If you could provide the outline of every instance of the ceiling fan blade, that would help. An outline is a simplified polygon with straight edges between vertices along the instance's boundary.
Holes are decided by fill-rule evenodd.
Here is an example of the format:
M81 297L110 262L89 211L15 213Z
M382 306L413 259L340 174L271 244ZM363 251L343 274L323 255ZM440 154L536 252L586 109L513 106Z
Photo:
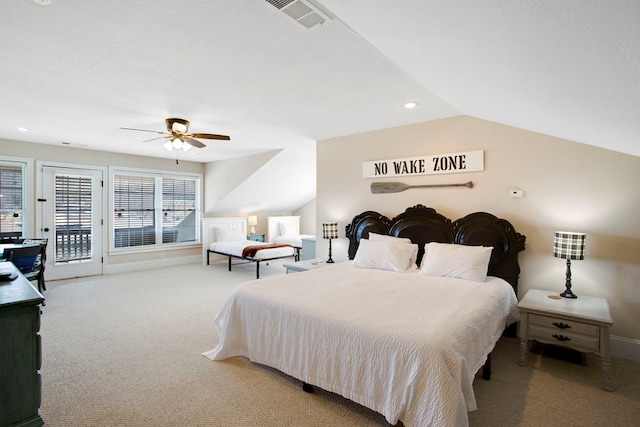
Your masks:
M188 136L196 138L206 139L221 140L230 140L230 137L226 135L221 135L205 133L192 133L194 134L189 134Z
M184 142L192 146L197 148L201 148L206 147L206 145L199 141L190 137L184 137L182 138L183 142Z
M160 139L167 139L171 137L171 135L164 135L166 136L157 137L149 139L142 141L143 143L152 141Z
M150 132L160 134L167 134L166 132L160 131L146 130L142 129L128 128L124 128L122 127L118 129L126 130L141 131L146 132Z

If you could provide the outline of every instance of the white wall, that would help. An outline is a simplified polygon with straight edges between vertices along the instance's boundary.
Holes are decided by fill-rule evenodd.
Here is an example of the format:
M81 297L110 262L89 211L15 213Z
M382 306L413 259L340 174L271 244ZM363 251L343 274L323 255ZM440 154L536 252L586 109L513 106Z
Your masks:
M300 216L300 230L301 234L315 235L316 217L316 199L314 199L294 211L292 215Z
M519 298L531 287L559 292L564 289L566 262L552 256L554 230L565 229L587 233L586 259L572 262L573 291L578 294L609 298L614 322L611 333L640 344L640 209L640 158L464 116L319 141L317 145L317 205L316 234L321 235L321 223L328 220L339 221L342 237L333 243L333 259L346 260L348 243L344 235L344 228L354 216L366 210L373 210L392 217L417 204L429 206L453 220L476 211L486 211L509 220L519 232L526 236L526 250L520 254L521 274L519 284ZM362 178L362 163L368 161L468 151L485 150L485 170L481 172L374 180ZM413 189L394 194L370 194L371 181L399 181L409 184L459 183L470 180L475 184L473 189L459 188ZM524 198L509 198L509 189L523 189ZM319 238L317 252L328 252L328 243Z

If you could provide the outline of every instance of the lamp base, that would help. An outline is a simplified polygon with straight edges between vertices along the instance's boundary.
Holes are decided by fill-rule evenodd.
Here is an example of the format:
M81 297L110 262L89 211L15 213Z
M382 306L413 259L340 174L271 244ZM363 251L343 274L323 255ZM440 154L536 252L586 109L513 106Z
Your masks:
M572 285L571 278L571 260L567 259L566 279L565 282L565 291L560 294L561 297L568 298L577 298L577 294L576 296L571 290Z
M560 296L566 298L570 298L574 299L577 298L577 294L576 296L570 289L566 289L565 291L560 294Z

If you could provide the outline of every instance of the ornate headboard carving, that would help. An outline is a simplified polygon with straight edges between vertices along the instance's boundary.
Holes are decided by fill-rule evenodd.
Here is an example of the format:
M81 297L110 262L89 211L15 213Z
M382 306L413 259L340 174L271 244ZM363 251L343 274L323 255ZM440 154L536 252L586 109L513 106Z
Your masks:
M416 264L420 265L424 250L424 245L429 242L450 243L478 246L492 246L493 250L487 274L502 278L511 284L516 292L519 273L518 253L524 249L526 237L516 232L511 224L506 220L485 212L475 212L453 222L431 208L419 205L408 208L402 213L392 219L373 211L366 211L354 217L351 223L346 226L346 235L350 242L348 252L349 259L354 259L361 238L368 238L369 232L407 238L420 247Z

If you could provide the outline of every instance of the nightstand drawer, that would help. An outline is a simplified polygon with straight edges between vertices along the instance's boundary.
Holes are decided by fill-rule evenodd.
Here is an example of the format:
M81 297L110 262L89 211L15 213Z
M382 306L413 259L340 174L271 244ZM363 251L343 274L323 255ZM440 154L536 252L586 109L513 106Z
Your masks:
M542 327L537 325L531 324L529 328L529 338L535 339L539 341L549 343L561 345L584 351L588 351L599 352L599 339L596 337L588 335L583 335L567 331Z
M529 324L533 327L534 325L552 330L563 335L567 336L567 334L580 334L593 337L597 340L599 337L599 331L600 329L598 325L591 324L575 321L559 318L534 314L530 314L529 319Z

